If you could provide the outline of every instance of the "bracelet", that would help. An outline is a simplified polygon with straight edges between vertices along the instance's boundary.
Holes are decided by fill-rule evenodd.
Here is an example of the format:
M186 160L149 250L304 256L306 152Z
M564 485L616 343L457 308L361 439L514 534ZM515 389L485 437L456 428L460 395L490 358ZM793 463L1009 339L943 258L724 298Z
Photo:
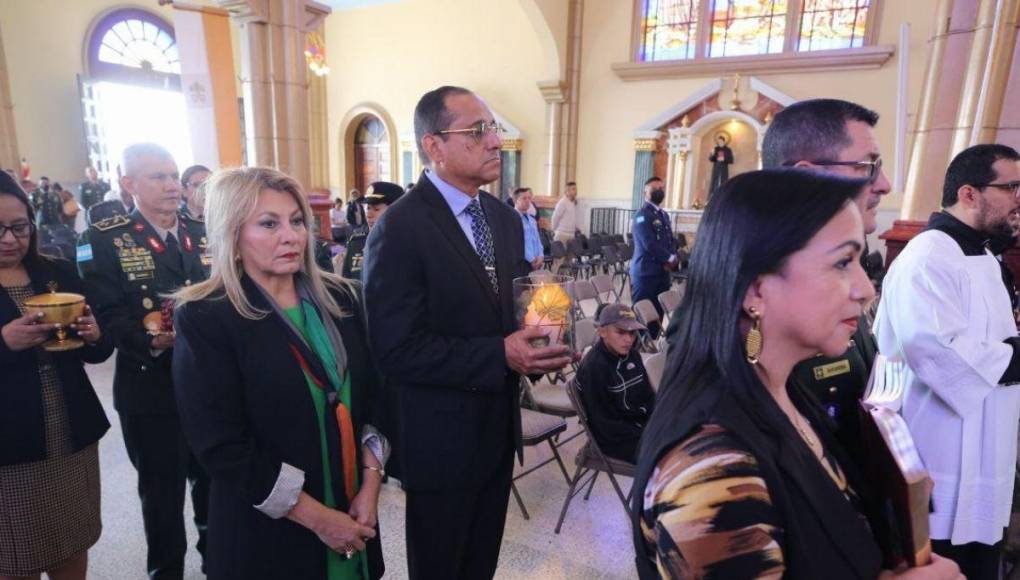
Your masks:
M385 478L386 477L386 473L384 469L383 468L366 465L363 465L363 468L377 472L378 472L381 478Z

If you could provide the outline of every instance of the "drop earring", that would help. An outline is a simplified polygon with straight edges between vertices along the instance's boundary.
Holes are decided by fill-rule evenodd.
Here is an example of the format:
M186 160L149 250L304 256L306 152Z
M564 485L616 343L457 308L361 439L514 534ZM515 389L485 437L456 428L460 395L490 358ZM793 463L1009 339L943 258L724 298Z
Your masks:
M746 359L751 365L758 364L762 348L762 335L760 330L761 322L761 316L752 306L749 310L749 314L753 320L752 328L749 330L745 340Z

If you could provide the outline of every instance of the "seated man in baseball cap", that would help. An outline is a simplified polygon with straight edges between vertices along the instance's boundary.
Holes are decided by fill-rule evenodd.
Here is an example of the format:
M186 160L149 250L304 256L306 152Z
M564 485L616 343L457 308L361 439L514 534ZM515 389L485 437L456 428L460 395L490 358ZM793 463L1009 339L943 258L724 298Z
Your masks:
M622 304L610 304L601 308L597 316L598 339L582 361L575 377L587 415L589 427L601 450L610 457L633 463L642 431L653 410L655 396L639 353L634 347L639 333L646 327L639 322L630 307Z

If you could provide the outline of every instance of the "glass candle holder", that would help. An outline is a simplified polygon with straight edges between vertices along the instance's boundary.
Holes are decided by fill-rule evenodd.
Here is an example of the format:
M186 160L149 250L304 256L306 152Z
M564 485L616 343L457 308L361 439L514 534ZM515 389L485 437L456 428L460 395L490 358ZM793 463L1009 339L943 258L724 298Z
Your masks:
M531 345L537 348L552 345L565 345L574 349L574 280L571 276L551 275L537 279L523 277L512 280L517 321L519 328L536 327L542 329L544 336L531 339Z

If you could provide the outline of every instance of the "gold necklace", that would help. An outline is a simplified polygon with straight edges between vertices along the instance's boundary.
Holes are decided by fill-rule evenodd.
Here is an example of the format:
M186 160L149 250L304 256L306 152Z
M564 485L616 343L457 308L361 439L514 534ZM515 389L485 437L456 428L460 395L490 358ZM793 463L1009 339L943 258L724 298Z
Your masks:
M816 444L815 439L812 437L801 423L802 420L798 413L795 417L794 424L796 428L809 447L813 449Z

